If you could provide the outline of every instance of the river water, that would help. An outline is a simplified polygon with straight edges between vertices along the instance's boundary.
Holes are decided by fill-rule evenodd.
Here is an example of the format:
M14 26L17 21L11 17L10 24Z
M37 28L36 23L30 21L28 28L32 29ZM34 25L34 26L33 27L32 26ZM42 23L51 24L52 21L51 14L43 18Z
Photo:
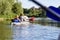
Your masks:
M58 39L59 31L60 33L60 28L49 26L44 26L36 24L31 25L33 24L29 25L28 27L28 25L26 26L20 25L22 26L16 26L12 27L13 32L13 36L12 34L13 37L13 40L57 40Z
M34 21L34 23L30 23L29 25L22 25L18 26L14 25L6 25L8 26L4 25L0 25L1 29L0 27L0 40L58 40L58 35L59 37L60 30L59 26L60 26L59 24L60 22L52 21L48 21L44 20L46 21L42 20L37 20L39 21Z

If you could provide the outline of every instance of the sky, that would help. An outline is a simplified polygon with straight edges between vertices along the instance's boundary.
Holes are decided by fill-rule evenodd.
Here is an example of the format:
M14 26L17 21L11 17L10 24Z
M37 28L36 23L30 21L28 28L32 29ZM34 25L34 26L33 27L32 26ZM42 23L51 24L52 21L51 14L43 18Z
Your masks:
M60 6L60 0L35 0L41 3L42 4L47 7L51 6L55 6L56 7ZM22 3L22 7L25 8L30 8L34 6L34 7L38 8L40 6L38 6L34 3L28 0L19 0L17 1Z

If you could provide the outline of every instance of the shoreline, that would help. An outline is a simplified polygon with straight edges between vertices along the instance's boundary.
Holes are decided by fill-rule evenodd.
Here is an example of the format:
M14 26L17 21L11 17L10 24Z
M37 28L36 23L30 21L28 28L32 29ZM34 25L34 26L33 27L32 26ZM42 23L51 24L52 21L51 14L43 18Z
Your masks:
M0 18L0 21L11 20L13 18Z

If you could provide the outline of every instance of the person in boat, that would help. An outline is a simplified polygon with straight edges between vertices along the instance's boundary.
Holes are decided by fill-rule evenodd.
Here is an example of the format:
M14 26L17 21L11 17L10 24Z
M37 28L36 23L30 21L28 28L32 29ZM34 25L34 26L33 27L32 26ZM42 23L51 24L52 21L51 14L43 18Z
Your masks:
M29 21L34 21L34 17L35 18L33 14L29 19Z
M19 18L18 17L20 16L16 15L18 16L14 16L16 17L11 20L13 22L20 22Z
M27 16L23 14L20 14L19 19L22 21L29 21Z

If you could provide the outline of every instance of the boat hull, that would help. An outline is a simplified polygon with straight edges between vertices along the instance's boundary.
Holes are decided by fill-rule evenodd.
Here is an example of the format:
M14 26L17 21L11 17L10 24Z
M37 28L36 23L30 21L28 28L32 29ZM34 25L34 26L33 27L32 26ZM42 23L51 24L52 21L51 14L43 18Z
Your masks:
M15 23L17 22L12 22L11 25L28 25L30 23L28 22L21 22Z

